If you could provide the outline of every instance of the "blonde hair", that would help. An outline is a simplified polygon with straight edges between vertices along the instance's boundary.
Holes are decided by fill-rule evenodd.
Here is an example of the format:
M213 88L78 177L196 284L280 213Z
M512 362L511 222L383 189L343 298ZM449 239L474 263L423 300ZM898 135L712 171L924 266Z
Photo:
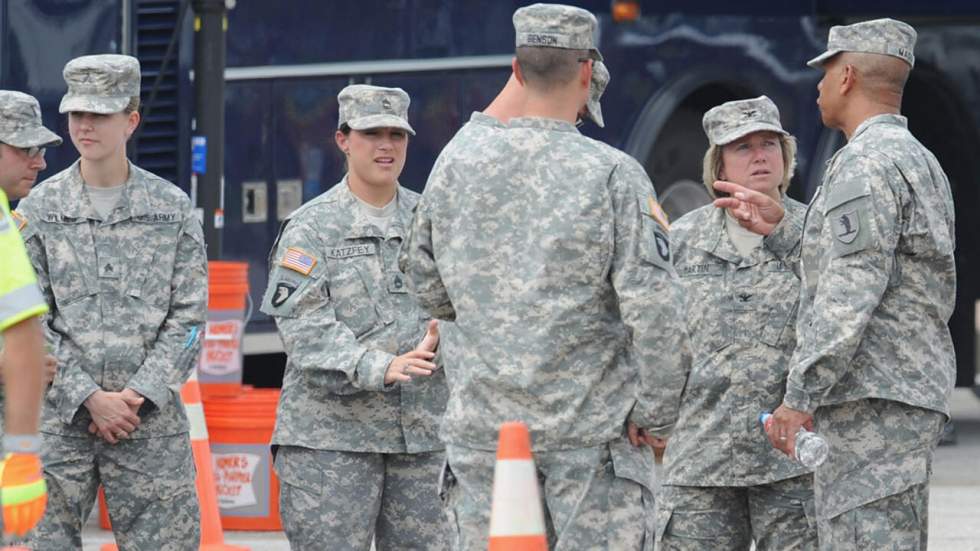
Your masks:
M716 194L712 184L719 179L723 167L722 152L723 146L711 144L704 155L703 164L702 180L710 196L716 199ZM779 140L783 161L783 179L779 186L780 193L785 194L789 187L796 165L797 142L794 136L779 134Z
M138 111L140 106L140 96L131 96L129 102L123 110L122 112L128 115L129 114Z

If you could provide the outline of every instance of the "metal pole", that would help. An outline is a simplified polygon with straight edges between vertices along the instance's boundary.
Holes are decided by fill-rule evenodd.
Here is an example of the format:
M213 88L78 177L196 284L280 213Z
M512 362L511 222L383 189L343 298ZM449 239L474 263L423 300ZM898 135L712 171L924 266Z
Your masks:
M205 151L195 151L205 155L194 164L193 170L197 180L201 208L203 209L204 227L208 258L213 260L220 258L222 247L222 229L224 225L223 205L224 109L224 76L226 52L226 33L227 24L225 0L193 0L192 5L195 13L194 26L195 33L194 51L195 122L194 137L205 139ZM202 140L196 139L194 144L200 144Z

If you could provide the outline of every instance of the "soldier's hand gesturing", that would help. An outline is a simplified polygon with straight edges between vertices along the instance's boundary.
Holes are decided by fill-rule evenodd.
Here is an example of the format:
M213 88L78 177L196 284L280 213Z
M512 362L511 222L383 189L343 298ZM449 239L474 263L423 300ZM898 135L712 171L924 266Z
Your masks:
M434 352L416 349L393 359L389 365L385 374L384 383L388 385L398 382L410 382L414 376L428 376L439 367L430 361L435 356Z
M134 431L140 425L140 418L135 412L144 400L141 396L134 398L131 393L121 392L110 392L99 390L92 394L84 403L93 418L92 424L89 428L89 432L96 433L110 444L114 444Z
M440 337L437 320L430 320L427 325L427 330L425 335L418 345L417 345L415 350L423 350L433 352L435 352L439 343Z
M779 201L765 194L728 181L719 180L714 182L713 186L715 190L729 194L729 196L716 198L713 203L715 207L727 209L741 226L757 234L764 235L769 235L782 219L785 213L783 206Z

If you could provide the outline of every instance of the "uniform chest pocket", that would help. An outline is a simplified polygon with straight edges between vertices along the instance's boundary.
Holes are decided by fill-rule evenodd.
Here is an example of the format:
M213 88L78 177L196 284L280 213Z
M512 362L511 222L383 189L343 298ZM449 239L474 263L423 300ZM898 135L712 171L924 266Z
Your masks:
M159 310L168 311L171 294L171 288L180 233L180 223L143 223L138 222L129 224L132 238L127 238L128 244L124 242L120 248L126 267L126 276L123 282L123 290L128 296L139 299L145 303Z
M50 224L45 236L45 250L47 265L47 271L52 293L59 308L75 303L85 297L96 294L98 288L94 280L94 250L91 229L88 220L80 220L76 223L68 223Z
M373 254L341 258L329 258L329 292L337 320L345 324L358 338L366 337L382 327L394 322L394 318L383 295L388 293L388 285L378 257Z
M719 267L711 265L703 266L679 266L680 278L684 287L686 317L689 334L695 354L705 354L714 352L723 348L731 343L731 332L729 326L730 307L726 298L724 270Z
M765 279L762 299L767 311L766 321L761 334L761 341L770 346L777 347L787 345L792 347L795 343L795 322L798 309L801 283L792 270L787 267L781 262L776 261L770 263L765 269Z

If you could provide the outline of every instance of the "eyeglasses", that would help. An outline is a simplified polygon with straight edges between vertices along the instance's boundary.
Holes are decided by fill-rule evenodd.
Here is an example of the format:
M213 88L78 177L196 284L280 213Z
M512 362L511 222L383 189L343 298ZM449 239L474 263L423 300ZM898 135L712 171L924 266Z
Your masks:
M46 150L46 147L34 146L26 147L18 148L27 155L30 159L40 158L44 158Z

